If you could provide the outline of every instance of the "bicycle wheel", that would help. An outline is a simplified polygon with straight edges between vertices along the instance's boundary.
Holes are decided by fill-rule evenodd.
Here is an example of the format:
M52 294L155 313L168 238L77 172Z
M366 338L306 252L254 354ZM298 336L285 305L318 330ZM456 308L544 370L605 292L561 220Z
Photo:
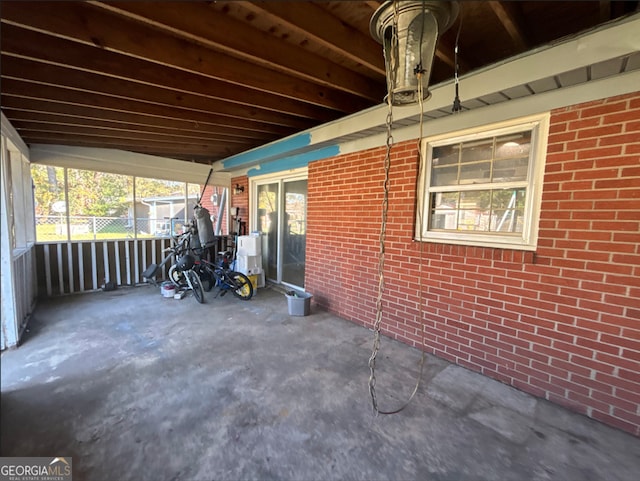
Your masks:
M192 270L188 270L190 271L186 271L190 285L191 288L198 303L204 303L204 292L202 283L197 273Z
M234 296L242 300L247 300L251 299L253 292L253 287L251 282L248 277L244 274L239 272L232 271L228 271L225 277L228 284L230 285L231 289L230 289Z
M201 265L197 273L200 278L204 291L208 292L212 289L215 284L215 277L210 267L206 265Z
M169 270L168 275L170 281L179 289L184 288L188 286L183 272L177 269L177 267L174 263Z

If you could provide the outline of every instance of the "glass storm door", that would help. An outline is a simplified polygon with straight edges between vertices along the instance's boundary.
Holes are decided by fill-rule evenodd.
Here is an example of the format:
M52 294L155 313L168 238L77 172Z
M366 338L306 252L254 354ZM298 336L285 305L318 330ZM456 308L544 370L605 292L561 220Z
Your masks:
M304 283L306 248L306 225L307 179L297 179L295 180L285 180L257 185L257 218L256 227L262 234L262 250L263 266L266 278L274 282L283 283L302 288Z

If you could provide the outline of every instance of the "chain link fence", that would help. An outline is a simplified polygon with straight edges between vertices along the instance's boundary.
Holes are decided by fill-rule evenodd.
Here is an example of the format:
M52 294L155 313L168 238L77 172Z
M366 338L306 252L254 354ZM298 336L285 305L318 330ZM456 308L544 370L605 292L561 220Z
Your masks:
M159 237L169 237L171 233L171 219L136 218L138 219L115 217L81 216L52 215L54 216L36 216L36 238L38 242L62 241L71 240L98 240Z

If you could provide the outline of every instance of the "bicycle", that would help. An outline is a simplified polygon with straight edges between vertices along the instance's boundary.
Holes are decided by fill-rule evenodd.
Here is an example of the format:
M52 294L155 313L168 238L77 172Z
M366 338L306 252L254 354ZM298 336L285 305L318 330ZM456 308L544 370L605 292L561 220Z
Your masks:
M242 300L250 300L253 295L253 286L250 280L245 274L235 271L230 268L231 255L229 251L219 253L221 258L217 264L207 260L202 255L202 251L197 257L195 268L202 282L205 291L210 291L214 286L218 286L219 291L217 295L224 296L229 290L236 297ZM198 249L192 249L194 252Z
M170 281L180 290L191 290L198 303L204 303L204 290L201 279L195 269L196 265L196 259L192 253L189 245L191 236L191 232L187 232L179 237L175 246L163 250L168 253L160 264L152 264L143 272L143 277L156 286L155 277L160 267L167 263L169 259L175 256L177 261L169 268L168 276Z

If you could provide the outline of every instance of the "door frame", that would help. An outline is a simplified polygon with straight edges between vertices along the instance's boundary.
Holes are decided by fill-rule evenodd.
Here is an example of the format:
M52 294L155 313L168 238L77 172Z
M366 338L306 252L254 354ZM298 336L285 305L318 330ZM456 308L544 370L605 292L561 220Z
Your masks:
M285 182L301 180L308 180L308 168L306 167L275 173L252 177L249 178L250 199L250 206L249 231L252 232L257 229L258 221L258 199L257 190L259 185L278 183L279 185L278 211L277 242L277 277L268 279L278 284L291 285L282 281L283 259L283 240L284 216L282 215L284 206L283 197L283 188ZM290 285L294 287L302 288L304 286L298 286Z

